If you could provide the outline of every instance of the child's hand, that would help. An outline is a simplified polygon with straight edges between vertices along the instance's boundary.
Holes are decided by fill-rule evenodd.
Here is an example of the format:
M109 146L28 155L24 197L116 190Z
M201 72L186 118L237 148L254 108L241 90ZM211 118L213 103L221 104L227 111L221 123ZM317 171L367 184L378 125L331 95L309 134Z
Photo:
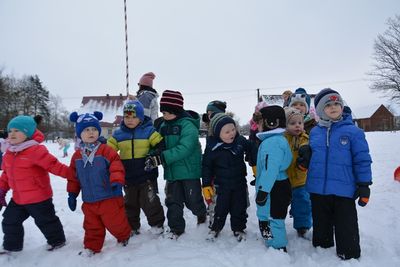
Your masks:
M354 199L357 199L358 197L358 205L362 207L366 206L369 201L370 194L370 190L369 185L362 184L358 185L358 186L354 195Z
M148 156L146 157L144 170L147 172L149 172L154 169L158 167L158 166L162 164L161 158L160 155L157 155L153 156Z
M206 186L202 188L203 195L205 200L208 205L209 205L213 202L213 198L215 194L215 192L212 186Z
M260 206L264 206L266 203L268 197L268 193L264 191L260 190L258 190L256 198L256 204Z
M0 189L0 212L3 206L7 206L7 203L5 199L6 193L6 191L2 189Z
M77 202L76 197L77 199L77 194L72 192L71 192L69 193L68 194L68 205L71 211L75 211L76 210Z
M312 153L311 149L309 145L304 145L299 148L297 161L296 162L297 167L302 170L305 171L308 169Z

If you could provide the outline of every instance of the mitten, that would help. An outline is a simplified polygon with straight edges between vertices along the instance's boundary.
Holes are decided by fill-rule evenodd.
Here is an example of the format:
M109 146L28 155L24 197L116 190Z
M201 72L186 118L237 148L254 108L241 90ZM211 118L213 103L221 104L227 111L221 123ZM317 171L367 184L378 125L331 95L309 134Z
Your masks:
M113 196L117 197L118 196L123 196L122 191L122 185L119 183L112 183L111 186L112 191L113 195Z
M260 190L258 190L256 197L256 204L260 206L264 206L266 203L268 195L268 193L264 191Z
M205 200L208 205L209 205L213 202L213 198L215 194L214 189L212 186L206 186L202 188L203 195Z
M71 211L75 211L76 209L77 204L77 200L76 199L78 195L75 193L71 192L69 193L68 194L68 205Z
M362 207L366 206L369 200L370 194L370 190L369 185L363 184L359 184L354 195L354 199L357 199L358 197L358 205Z
M2 189L0 189L0 212L3 206L7 206L6 199L5 201L6 191Z
M312 153L311 148L309 145L304 145L300 147L298 151L298 157L296 163L297 167L302 170L305 171L308 169Z
M162 164L161 157L162 156L158 155L151 156L150 155L146 157L145 161L145 165L144 169L146 172L150 172L152 170L156 168L160 165Z

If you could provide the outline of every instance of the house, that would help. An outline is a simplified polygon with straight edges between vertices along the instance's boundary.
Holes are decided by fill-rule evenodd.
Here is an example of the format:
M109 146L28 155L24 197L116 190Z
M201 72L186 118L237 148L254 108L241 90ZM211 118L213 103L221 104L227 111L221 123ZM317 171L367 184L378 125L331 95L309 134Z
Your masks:
M353 110L353 118L356 124L366 132L371 131L390 131L395 130L395 116L385 105L381 104L379 105L370 106Z
M118 128L122 120L122 109L127 97L121 94L116 96L112 96L108 94L104 96L84 96L82 100L81 105L78 111L78 114L87 113L87 112L92 113L95 111L99 111L103 113L103 118L100 122L100 124L102 131L101 135L106 138L110 137L115 129Z

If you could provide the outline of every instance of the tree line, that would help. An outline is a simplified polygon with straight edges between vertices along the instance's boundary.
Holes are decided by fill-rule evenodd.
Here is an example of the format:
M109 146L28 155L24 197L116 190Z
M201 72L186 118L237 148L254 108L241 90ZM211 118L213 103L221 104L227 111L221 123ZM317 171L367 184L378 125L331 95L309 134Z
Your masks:
M69 121L69 112L63 107L61 97L52 95L43 84L38 75L26 75L21 78L16 78L10 75L4 75L0 71L0 130L5 132L9 120L18 115L27 115L34 116L39 115L43 117L42 121L38 127L48 138L53 138L61 134L73 135L73 129L72 125Z

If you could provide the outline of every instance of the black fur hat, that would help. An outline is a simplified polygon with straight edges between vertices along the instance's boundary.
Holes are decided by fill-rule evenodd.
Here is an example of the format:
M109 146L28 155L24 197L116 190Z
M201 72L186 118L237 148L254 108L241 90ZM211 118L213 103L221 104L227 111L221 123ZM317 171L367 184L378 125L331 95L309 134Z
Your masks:
M286 119L284 110L281 106L275 105L271 105L273 106L268 106L261 109L260 112L262 114L263 122L263 129L264 131L268 131L273 130L277 128L281 128L285 129L286 127Z

